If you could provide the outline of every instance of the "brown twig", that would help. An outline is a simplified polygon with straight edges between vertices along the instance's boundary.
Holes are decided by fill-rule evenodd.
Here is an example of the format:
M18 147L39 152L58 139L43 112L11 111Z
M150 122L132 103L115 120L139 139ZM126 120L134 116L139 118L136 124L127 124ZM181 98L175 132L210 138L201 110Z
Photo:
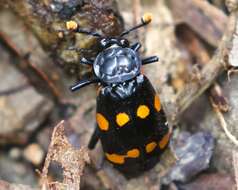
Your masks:
M4 41L4 42L14 53L15 54L28 66L42 79L44 80L51 90L53 95L58 99L56 100L60 100L60 93L58 89L45 73L41 70L34 64L31 62L30 62L28 58L27 59L25 54L24 56L21 52L13 42L7 35L0 31L0 39Z
M213 100L210 96L210 101L214 111L216 114L219 120L220 124L224 131L226 135L230 140L232 142L237 146L238 146L238 141L235 136L234 137L228 129L227 124L221 111L217 105L213 103L215 102Z
M232 41L235 30L237 14L233 13L229 18L227 24L227 28L218 48L217 52L208 63L204 67L201 71L201 80L197 83L192 83L187 86L185 90L181 93L177 99L177 106L176 104L177 110L175 114L174 112L175 117L174 122L176 122L176 120L181 113L198 97L206 90L209 88L214 81L225 69L224 65L226 64L224 59L228 56L229 52L228 53L229 43L227 43Z
M228 112L230 110L230 106L229 106L227 98L224 96L221 88L219 84L217 83L215 83L210 89L210 97L213 103L212 102L213 107L215 107L221 111L222 112Z

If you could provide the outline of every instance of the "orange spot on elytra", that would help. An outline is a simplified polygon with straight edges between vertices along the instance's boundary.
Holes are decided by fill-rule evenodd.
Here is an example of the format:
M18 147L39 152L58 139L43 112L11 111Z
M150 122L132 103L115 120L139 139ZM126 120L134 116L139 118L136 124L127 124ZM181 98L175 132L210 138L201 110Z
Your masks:
M154 101L154 106L157 112L159 112L161 109L161 105L159 97L156 95L155 94Z
M125 156L123 155L114 154L110 154L106 153L106 158L113 163L118 164L124 164L125 160Z
M109 129L109 124L107 120L102 114L98 113L96 115L96 120L98 125L101 130L106 131Z
M118 115L117 113L116 119L116 123L121 127L125 125L130 119L128 115L125 113L119 113Z
M137 116L143 119L145 119L150 113L150 112L149 108L145 105L140 105L137 110Z
M159 143L159 145L160 149L164 149L167 144L168 144L170 137L170 133L168 132L161 140Z
M147 144L146 147L146 152L149 153L151 152L156 148L157 144L157 143L153 141L153 142Z
M109 154L107 153L105 154L107 159L113 163L116 164L124 164L125 162L125 158L138 158L140 156L140 152L139 150L135 148L136 149L132 149L128 151L126 155L113 154Z
M127 153L127 157L131 158L135 158L139 157L140 153L141 152L137 149L131 149L133 150L129 150Z

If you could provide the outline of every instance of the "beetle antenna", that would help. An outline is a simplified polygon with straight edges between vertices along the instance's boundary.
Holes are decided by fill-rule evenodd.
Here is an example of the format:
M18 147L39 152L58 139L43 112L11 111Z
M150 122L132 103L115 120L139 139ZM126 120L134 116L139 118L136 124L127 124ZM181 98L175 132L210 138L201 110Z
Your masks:
M148 24L152 21L152 14L150 13L145 13L141 19L141 23L133 27L132 28L125 31L120 34L120 38L121 37L128 34L133 31L144 26Z
M78 90L85 86L90 85L88 84L96 83L100 82L100 79L96 77L92 77L94 78L89 79L91 78L85 78L80 81L76 84L70 87L71 91L73 92Z
M71 21L66 22L66 26L67 30L69 30L73 31L77 33L80 33L96 37L102 37L99 33L95 32L88 31L86 30L80 29L78 23L75 23L77 22L71 20Z
M80 29L76 29L78 30L75 30L75 32L84 34L89 35L96 37L102 37L99 33L95 32L88 31Z

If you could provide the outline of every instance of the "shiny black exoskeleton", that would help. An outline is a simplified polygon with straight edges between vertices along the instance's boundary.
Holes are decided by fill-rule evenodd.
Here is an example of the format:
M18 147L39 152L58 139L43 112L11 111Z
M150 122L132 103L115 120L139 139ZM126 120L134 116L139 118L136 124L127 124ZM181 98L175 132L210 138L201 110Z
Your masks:
M123 82L130 80L136 76L140 73L141 61L137 52L127 47L121 47L116 45L112 48L109 48L103 51L97 56L95 61L93 65L95 75L99 78L104 82L108 84L122 83Z
M142 172L151 168L157 163L161 154L168 145L170 135L165 115L161 106L159 98L148 79L141 72L141 67L146 64L158 61L158 56L153 56L145 59L141 59L138 51L141 46L139 42L131 45L123 36L136 29L149 23L150 19L147 17L142 18L142 23L124 32L118 37L111 37L103 38L98 33L81 30L77 27L74 32L84 33L100 38L101 51L97 56L95 60L89 60L82 58L80 63L92 65L93 69L93 77L84 79L70 89L73 91L77 90L91 83L100 83L101 87L97 99L97 109L96 118L97 124L95 130L89 143L89 148L92 150L100 139L105 154L105 158L110 162L127 177L132 177L141 174Z

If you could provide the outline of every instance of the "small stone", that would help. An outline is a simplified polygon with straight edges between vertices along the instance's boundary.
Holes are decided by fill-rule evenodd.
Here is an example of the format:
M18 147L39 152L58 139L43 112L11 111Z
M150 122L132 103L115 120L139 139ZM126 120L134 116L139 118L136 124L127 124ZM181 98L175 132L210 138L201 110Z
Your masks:
M9 151L9 155L12 159L16 159L15 160L20 158L21 154L21 150L18 148L13 148Z
M48 148L50 143L51 137L53 130L53 128L47 125L46 126L46 127L40 131L39 132L37 135L36 140L43 150L46 152L48 151Z
M58 32L58 37L62 39L64 36L63 32Z
M32 185L32 186L36 184L37 184L37 178L35 174L30 166L30 164L24 163L21 161L19 161L12 159L8 156L0 152L0 179L3 180L13 183L23 184ZM2 190L1 187L0 188Z
M35 165L37 165L41 164L44 158L44 152L42 148L37 144L31 144L29 145L24 149L23 154L24 158L30 162Z
M178 157L178 161L176 162L175 166L171 168L170 172L163 178L163 182L164 184L168 184L173 181L186 182L188 181L193 177L209 167L210 160L212 156L214 147L214 140L211 134L209 133L203 132L199 132L193 135L190 135L190 134L186 132L182 132L176 140L176 142L172 142L171 146L175 152L176 156Z
M38 93L29 83L24 75L14 67L11 59L7 52L0 45L0 55L1 59L0 70L0 74L1 78L0 83L0 133L1 137L0 140L0 144L5 144L7 140L9 144L10 143L25 143L27 138L29 134L35 130L46 118L53 107L52 102L47 98Z

